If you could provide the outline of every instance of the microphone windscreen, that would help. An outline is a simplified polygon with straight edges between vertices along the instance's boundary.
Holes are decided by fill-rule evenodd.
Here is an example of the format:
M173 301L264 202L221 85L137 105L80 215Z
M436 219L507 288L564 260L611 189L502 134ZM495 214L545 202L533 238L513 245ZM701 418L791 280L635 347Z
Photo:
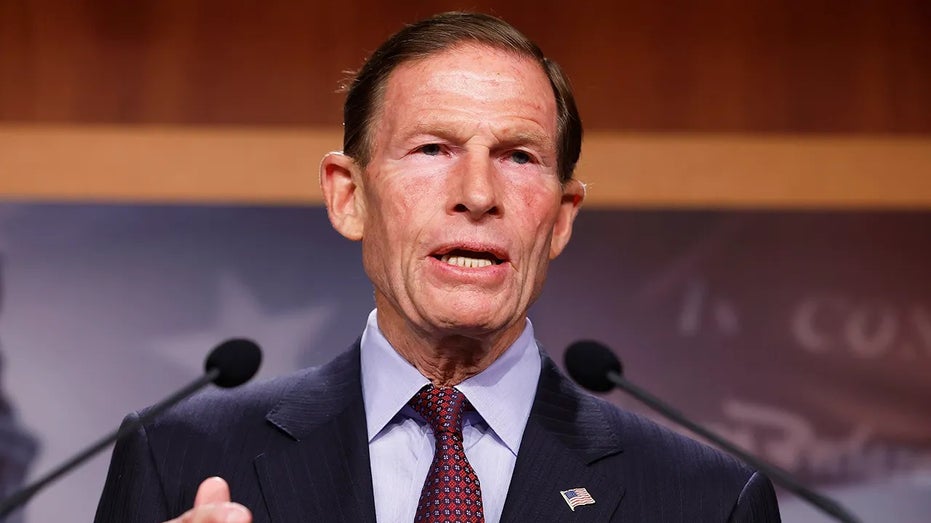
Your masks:
M251 340L240 338L234 338L223 342L212 350L205 361L205 371L218 370L220 374L212 381L216 386L227 388L236 387L246 382L256 374L261 363L262 353L258 345Z
M613 371L622 375L622 365L617 356L606 346L596 341L590 340L576 341L568 347L565 354L565 366L570 376L580 385L589 390L597 392L605 392L614 388L614 383L608 379L608 372Z

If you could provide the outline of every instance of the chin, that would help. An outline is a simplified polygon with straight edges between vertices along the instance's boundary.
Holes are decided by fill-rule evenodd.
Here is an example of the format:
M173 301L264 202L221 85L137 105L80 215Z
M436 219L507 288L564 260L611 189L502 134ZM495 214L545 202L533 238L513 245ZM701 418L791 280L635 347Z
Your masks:
M473 337L477 337L501 331L509 325L511 318L502 318L500 314L501 309L482 311L468 311L461 309L449 309L440 311L435 309L428 322L449 334L455 334Z
M526 309L520 308L520 302L513 292L498 290L494 291L469 289L459 288L451 289L434 289L430 292L421 295L419 300L411 300L426 327L448 335L463 335L473 337L478 337L501 332L511 327L517 320L522 324Z

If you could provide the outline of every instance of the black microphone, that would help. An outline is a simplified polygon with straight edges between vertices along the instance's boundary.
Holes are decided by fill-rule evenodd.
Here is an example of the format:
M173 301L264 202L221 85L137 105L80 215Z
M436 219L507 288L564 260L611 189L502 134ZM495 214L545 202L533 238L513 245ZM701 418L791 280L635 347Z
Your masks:
M763 473L775 482L840 521L847 523L859 523L859 520L837 502L803 485L788 472L744 451L729 441L687 418L677 410L624 378L621 363L617 356L604 345L596 341L585 340L576 342L569 346L565 354L565 364L568 372L573 379L584 388L597 392L606 392L617 386L668 419L713 443Z
M221 343L212 350L205 361L205 374L153 406L132 422L124 424L117 430L107 435L31 484L18 490L0 502L0 520L17 508L29 501L33 496L54 481L127 434L134 431L140 426L150 421L169 408L193 394L211 382L220 387L231 388L245 383L255 375L261 363L262 351L256 343L248 339L234 338Z

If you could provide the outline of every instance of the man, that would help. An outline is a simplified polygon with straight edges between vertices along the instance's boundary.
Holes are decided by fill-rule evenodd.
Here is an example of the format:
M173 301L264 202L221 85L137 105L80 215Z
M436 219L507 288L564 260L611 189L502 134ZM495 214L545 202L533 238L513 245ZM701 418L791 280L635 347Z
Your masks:
M568 84L557 66L511 26L489 16L449 13L412 25L392 37L373 54L352 83L346 100L344 152L327 154L321 165L321 185L331 223L345 237L362 242L364 267L374 286L376 306L360 339L350 351L325 366L230 392L203 395L188 401L118 445L97 516L97 522L211 522L400 521L779 521L771 483L732 459L577 391L538 350L526 312L541 291L548 264L567 244L585 189L571 176L581 148L581 125Z

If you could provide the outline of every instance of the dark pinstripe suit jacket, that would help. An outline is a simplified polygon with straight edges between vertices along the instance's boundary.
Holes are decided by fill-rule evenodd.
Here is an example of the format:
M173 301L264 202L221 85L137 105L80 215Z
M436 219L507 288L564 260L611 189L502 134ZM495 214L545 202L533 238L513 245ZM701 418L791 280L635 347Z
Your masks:
M199 481L216 474L230 482L233 499L252 509L256 523L373 522L375 517L357 345L325 366L232 391L209 392L190 399L117 444L96 518L97 523L156 523L175 517L191 507ZM579 391L545 357L541 379L519 452L502 517L506 522L779 522L775 496L769 480L727 456ZM571 511L558 491L585 486L597 503Z

